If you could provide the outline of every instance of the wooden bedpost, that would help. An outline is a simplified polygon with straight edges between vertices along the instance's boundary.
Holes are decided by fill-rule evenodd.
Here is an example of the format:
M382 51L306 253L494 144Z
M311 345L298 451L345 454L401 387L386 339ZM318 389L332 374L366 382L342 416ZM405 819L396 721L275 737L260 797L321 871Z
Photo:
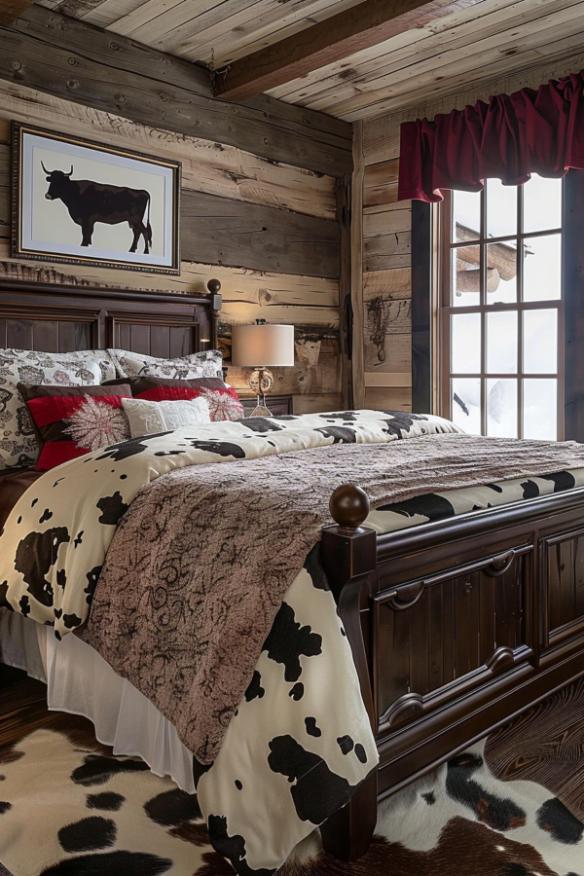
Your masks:
M332 591L338 604L338 610L351 647L360 683L363 700L375 734L377 725L369 664L364 642L360 613L362 589L376 566L377 538L373 530L362 526L371 508L365 491L352 484L344 484L336 489L331 496L330 509L335 524L323 529L321 547L322 562ZM351 802L328 820L321 828L325 850L339 859L352 861L364 854L369 846L375 829L377 817L377 770L375 769L364 781L355 793Z
M219 315L222 304L222 297L220 293L222 285L219 279L210 279L207 283L207 288L211 296L212 309L211 324L211 346L214 350L218 348L218 325Z

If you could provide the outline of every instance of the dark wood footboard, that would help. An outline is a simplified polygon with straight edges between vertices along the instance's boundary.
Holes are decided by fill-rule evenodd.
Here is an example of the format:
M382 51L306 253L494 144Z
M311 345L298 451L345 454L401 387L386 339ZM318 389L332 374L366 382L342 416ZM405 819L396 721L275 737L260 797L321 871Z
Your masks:
M323 530L322 557L351 645L380 755L378 773L367 781L351 803L322 829L326 847L341 858L355 859L365 850L372 835L376 802L483 736L536 702L584 673L584 487L379 536L362 526L368 510L367 498L359 489L348 485L337 490L331 500L331 512L336 524Z

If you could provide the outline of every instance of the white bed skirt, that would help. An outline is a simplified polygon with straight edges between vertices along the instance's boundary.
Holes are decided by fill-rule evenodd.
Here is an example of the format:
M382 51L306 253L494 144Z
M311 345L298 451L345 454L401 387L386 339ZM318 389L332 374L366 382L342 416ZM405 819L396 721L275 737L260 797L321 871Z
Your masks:
M100 742L113 748L115 755L140 756L157 776L170 776L180 788L192 794L195 790L191 755L179 739L173 725L128 681L117 675L95 650L72 634L57 642L51 629L26 620L23 616L0 609L0 659L6 664L24 670L29 675L46 683L48 709L87 717L94 725L96 737Z

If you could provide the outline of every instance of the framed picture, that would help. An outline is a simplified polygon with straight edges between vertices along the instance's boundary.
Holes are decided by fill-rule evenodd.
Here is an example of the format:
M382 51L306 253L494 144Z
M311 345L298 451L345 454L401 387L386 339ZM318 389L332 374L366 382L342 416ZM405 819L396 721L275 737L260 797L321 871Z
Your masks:
M19 123L12 123L12 256L18 258L175 274L180 272L179 221L181 162L150 157L139 153L64 135Z

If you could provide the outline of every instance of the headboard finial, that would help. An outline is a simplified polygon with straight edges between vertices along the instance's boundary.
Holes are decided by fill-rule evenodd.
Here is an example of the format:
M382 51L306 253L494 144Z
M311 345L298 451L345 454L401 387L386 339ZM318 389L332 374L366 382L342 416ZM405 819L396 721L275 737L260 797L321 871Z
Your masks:
M209 292L213 295L217 294L220 292L222 285L220 280L216 278L211 278L207 283L207 288Z

